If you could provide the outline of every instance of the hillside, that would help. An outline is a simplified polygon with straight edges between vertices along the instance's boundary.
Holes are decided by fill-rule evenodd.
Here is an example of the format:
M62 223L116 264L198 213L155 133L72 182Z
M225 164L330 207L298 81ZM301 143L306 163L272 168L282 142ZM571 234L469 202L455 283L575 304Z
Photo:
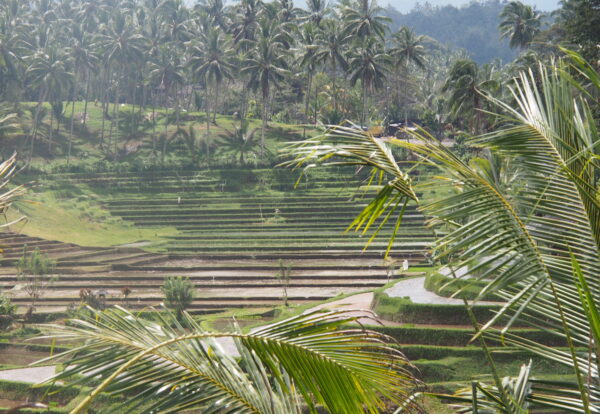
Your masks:
M457 48L465 49L469 54L471 58L480 64L487 63L498 58L505 62L509 62L515 58L517 53L509 48L508 41L499 39L499 32L497 28L500 21L499 16L504 6L502 2L495 0L490 0L483 2L472 2L461 7L456 7L451 5L441 6L433 6L428 3L418 5L411 11L405 14L401 13L391 6L386 7L385 14L392 19L391 30L395 31L402 26L408 26L418 33L430 36L442 44Z

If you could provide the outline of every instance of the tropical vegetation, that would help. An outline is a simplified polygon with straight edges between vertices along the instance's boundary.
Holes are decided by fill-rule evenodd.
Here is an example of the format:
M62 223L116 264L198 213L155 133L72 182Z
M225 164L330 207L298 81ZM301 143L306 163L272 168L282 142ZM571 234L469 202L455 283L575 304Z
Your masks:
M293 144L288 151L296 160L288 163L309 166L345 163L373 168L378 194L349 227L365 233L374 228L371 240L378 234L377 223L396 219L395 229L399 229L407 203L419 202L418 193L426 186L448 186L449 195L421 205L433 224L446 232L433 246L433 259L449 266L456 272L467 269L456 280L468 281L470 277L485 283L478 297L493 293L507 302L492 319L474 325L484 347L486 339L496 339L572 368L573 379L569 381L536 380L529 368L523 368L517 379L500 380L489 353L494 385L473 384L472 391L463 392L455 400L469 402L461 412L527 412L545 407L572 412L590 413L598 410L596 350L598 301L597 269L600 264L598 225L599 206L597 153L598 123L591 108L600 89L600 74L576 53L567 52L568 57L551 66L540 64L536 74L523 72L512 84L513 101L505 102L481 93L496 109L496 116L503 118L502 125L491 132L474 136L468 143L479 153L470 160L463 160L423 129L412 133L418 144L392 138L384 140L351 128L332 127L324 135ZM401 168L392 151L395 145L416 155L414 163L438 169L443 175L434 183L415 182L408 169ZM511 329L518 321L551 332L563 341L564 348L553 348L522 337ZM503 322L503 330L493 328ZM388 247L393 247L394 234Z
M259 157L263 164L273 164L265 141L270 122L328 124L349 120L364 126L424 119L428 113L449 112L460 129L468 118L471 132L485 127L475 90L486 91L514 75L501 70L498 61L482 68L459 50L444 45L444 37L436 39L420 35L407 26L395 27L382 8L373 0L355 0L334 5L314 4L307 10L297 9L287 1L268 3L246 0L229 5L211 1L188 8L182 0L117 2L27 1L5 0L0 3L0 70L3 80L0 90L0 137L12 132L2 151L19 150L28 164L37 159L66 158L68 163L88 156L98 160L123 161L145 148L144 155L150 162L164 164L173 148L182 143L187 149L191 165L214 163L222 130L217 114L229 115L240 120L240 131L251 118L261 119ZM593 33L575 34L572 29L581 13L574 3L567 2L552 27L545 25L542 14L518 2L511 2L501 11L500 34L510 39L511 45L544 57L555 51L545 41L585 44L584 57L591 57ZM89 119L99 109L101 117ZM433 122L427 122L430 129L439 127ZM563 31L571 37L558 37Z
M544 13L518 1L473 3L463 8L422 6L403 16L373 0L308 1L304 10L287 0L200 1L192 6L181 0L0 0L0 154L0 211L7 219L0 273L0 320L2 348L41 349L61 368L45 385L76 394L56 412L147 412L264 413L455 412L468 413L599 412L600 287L600 179L599 150L600 105L599 12L593 1L565 0L555 13ZM374 290L372 306L388 323L377 327L373 312L317 310L352 284L351 291ZM399 277L412 283L422 280L426 289L460 303L422 304L402 295L390 297ZM513 50L503 54L479 50L489 37ZM337 224L354 211L362 210L346 230L357 238L339 234ZM58 318L58 324L15 329L15 321L32 322ZM33 347L18 341L40 329L46 334ZM460 23L465 16L480 19L462 32ZM20 199L27 185L39 194ZM519 368L512 355L531 360ZM98 238L73 236L85 230ZM301 176L276 167L295 167ZM418 378L435 380L429 389ZM30 300L28 313L17 307Z

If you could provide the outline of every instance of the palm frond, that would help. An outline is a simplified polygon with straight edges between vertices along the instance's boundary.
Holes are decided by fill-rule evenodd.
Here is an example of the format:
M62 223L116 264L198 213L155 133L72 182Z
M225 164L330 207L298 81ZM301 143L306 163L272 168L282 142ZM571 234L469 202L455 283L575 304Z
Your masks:
M399 403L408 396L415 384L408 362L391 344L389 337L378 333L344 327L357 319L343 312L309 312L246 334L205 332L188 314L182 326L170 318L155 322L138 317L120 308L99 313L89 319L72 321L68 326L55 326L56 338L86 343L53 358L70 358L67 368L51 380L65 380L76 374L88 381L92 376L103 381L72 413L82 412L97 394L103 391L118 393L126 392L128 412L171 412L192 407L199 408L208 413L295 413L305 404L314 412L319 404L336 413L379 412L386 399ZM242 357L241 363L223 351L216 338L235 338L236 348Z

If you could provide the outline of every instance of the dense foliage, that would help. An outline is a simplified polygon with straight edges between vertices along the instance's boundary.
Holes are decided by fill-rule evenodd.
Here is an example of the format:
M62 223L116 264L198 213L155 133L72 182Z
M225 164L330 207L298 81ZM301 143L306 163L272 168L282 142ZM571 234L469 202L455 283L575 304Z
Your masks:
M399 228L406 204L420 201L419 190L427 186L447 186L448 195L421 205L434 226L445 229L445 234L433 244L433 259L439 263L447 263L455 278L467 282L474 279L484 282L478 297L492 293L502 298L505 304L483 327L473 323L485 351L487 339L514 346L570 368L574 374L564 381L536 380L530 366L524 366L515 378L501 380L494 367L492 355L488 354L494 384L475 384L454 398L464 405L459 412L526 413L545 407L573 412L592 413L598 411L598 345L600 330L598 270L600 266L600 211L597 118L591 110L600 89L600 74L578 54L566 51L570 58L546 66L540 61L536 72L524 72L511 84L512 100L507 103L488 96L491 104L503 111L503 125L468 140L481 156L466 161L424 131L414 132L417 144L396 139L382 140L351 128L334 127L325 134L290 146L290 153L296 157L294 164L306 164L308 168L321 164L347 164L371 167L374 175L380 178L377 195L350 226L364 233L381 222L395 220ZM418 182L395 159L389 146L399 146L412 152L419 161L439 170L442 174L431 183ZM540 328L562 342L563 347L553 347L513 329L517 322ZM498 323L505 323L504 330L495 330Z
M499 39L500 33L521 49L533 48L536 54L555 52L550 47L532 47L547 38L580 44L586 50L592 50L595 26L577 24L578 19L597 19L597 10L568 2L550 30L544 30L541 13L514 1L501 10L501 3L473 3L461 9L421 7L402 18L378 6L375 0L349 0L331 6L319 1L309 2L306 10L295 8L292 2L281 0L270 2L245 0L229 5L217 0L203 1L189 8L182 0L94 1L50 0L0 1L0 134L13 138L2 150L16 148L31 157L82 156L82 151L73 145L74 137L89 136L107 160L115 160L132 151L129 141L144 138L163 163L171 143L180 141L189 149L193 164L208 158L221 144L211 129L218 123L217 114L233 115L242 121L240 128L225 141L242 164L247 154L254 152L265 159L265 131L270 120L294 123L338 123L348 120L365 125L417 120L433 131L440 132L450 123L459 128L484 129L493 124L480 118L474 123L469 119L477 101L465 106L455 101L456 91L443 85L461 88L466 78L449 82L455 64L468 58L464 53L442 45L449 42L469 50L476 62L503 56L481 39ZM483 85L506 82L520 68L531 66L530 50L513 65L501 68L497 62L481 68L474 63L468 92L489 90ZM260 148L245 130L244 119L261 118ZM101 109L102 118L94 126L94 135L88 125L91 106ZM468 42L481 44L488 54L474 50ZM460 32L471 41L453 41ZM399 27L401 21L415 28ZM188 121L198 122L190 131ZM496 87L497 97L506 93Z

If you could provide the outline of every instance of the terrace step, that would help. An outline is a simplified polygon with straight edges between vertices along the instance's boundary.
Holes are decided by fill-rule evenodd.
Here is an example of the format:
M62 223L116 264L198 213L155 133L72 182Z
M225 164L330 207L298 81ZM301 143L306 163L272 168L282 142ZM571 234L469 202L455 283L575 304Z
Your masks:
M338 223L323 223L318 225L311 223L278 223L274 224L266 223L248 223L243 226L239 224L222 224L218 226L218 231L247 231L251 232L270 231L285 231L289 230L302 231L314 231L325 230L331 232L343 233L346 227L352 222L350 218L342 224ZM217 231L214 225L207 223L202 224L198 223L187 225L178 225L177 228L182 234L194 232L199 233L199 232L206 233ZM400 228L406 231L422 230L423 226L415 225L408 223ZM391 230L386 228L381 231L383 232Z
M338 234L326 233L321 235L317 234L307 234L307 232L281 232L277 234L270 232L266 232L262 234L255 234L254 232L240 233L208 233L189 235L185 234L183 235L167 236L166 239L176 242L194 241L203 242L209 242L220 241L220 242L241 240L249 242L267 240L271 242L285 242L297 240L316 243L320 242L324 244L341 241L355 240L362 240L363 244L367 242L354 233L347 234L338 232ZM408 237L422 241L423 239L434 240L434 235L429 233L415 234L398 232L397 237ZM380 239L384 239L383 236L387 233L379 232Z
M195 298L190 308L199 307L233 307L256 306L276 306L281 304L281 298L270 296L255 296L250 298L230 297L222 296L224 297L217 297ZM74 300L78 302L80 301L79 297L44 297L36 301L36 306L48 306L73 303ZM136 297L128 299L131 304L135 303L155 306L159 305L165 300L161 297ZM296 303L307 303L326 300L331 296L288 296L289 301ZM123 298L111 297L106 297L106 304L110 305L123 303ZM17 304L26 304L31 302L30 298L21 297L11 299L11 301Z
M385 252L369 250L364 252L356 251L319 251L315 250L311 251L287 252L275 252L271 253L262 251L239 252L203 253L199 256L197 251L182 249L175 250L180 253L188 251L190 257L201 258L205 260L242 259L271 260L291 260L310 259L314 260L355 259L383 259ZM393 257L398 260L406 259L418 264L426 261L425 253L421 251L403 251L405 252L392 251Z
M155 292L160 290L164 283L164 276L154 281L148 279L138 278L133 279L129 278L109 280L90 279L88 280L73 280L67 281L64 277L60 277L59 281L54 283L46 289L50 292L59 290L88 288L92 285L94 289L109 289L120 288L124 286L133 286L136 292L151 291ZM363 289L376 288L380 287L389 281L386 277L369 279L340 277L339 279L313 279L297 278L289 284L289 288L358 288ZM225 290L230 289L271 287L274 288L281 288L281 283L274 276L268 277L264 276L261 278L256 278L253 280L244 280L243 282L223 281L213 281L207 277L200 280L197 278L189 278L198 289L208 289L208 288ZM11 289L13 284L5 282L0 282L0 287Z
M192 200L183 198L178 199L170 198L163 200L146 200L152 203L145 203L143 199L132 200L126 203L121 203L121 200L117 201L106 201L102 203L115 211L126 211L132 208L144 210L154 210L159 211L169 209L204 209L221 207L225 209L261 209L265 210L279 208L282 206L295 209L332 208L344 209L349 208L363 208L368 204L366 200L350 200L346 198L339 198L329 201L318 198L304 199L301 201L292 201L286 198L281 198L274 201L261 199L246 199L242 202L232 202L229 200L215 200L207 198L193 199ZM408 205L405 211L416 211L417 207L413 205Z
M309 252L320 251L324 253L354 251L359 253L363 251L366 243L362 241L358 242L350 240L345 243L338 242L329 244L325 243L321 244L315 243L303 243L299 242L291 244L266 244L270 240L266 240L264 244L256 243L214 243L203 245L199 243L189 244L183 242L168 244L168 250L173 252L182 251L204 252L227 251L234 249L239 252L243 252L254 251L258 249L276 252L286 251L293 252L300 252L305 251ZM402 243L397 243L394 247L394 252L399 253L421 253L431 245L431 242L418 241L420 242ZM384 253L387 246L387 242L372 242L367 251Z
M351 196L332 195L288 196L290 195L271 196L241 195L222 196L222 193L208 193L201 196L189 194L179 199L181 205L191 205L226 204L238 203L243 204L264 205L282 203L309 203L336 202L351 202L356 200ZM147 197L149 198L132 198L105 200L104 203L110 207L121 206L134 206L138 204L146 206L177 205L178 198L173 197L165 198Z

